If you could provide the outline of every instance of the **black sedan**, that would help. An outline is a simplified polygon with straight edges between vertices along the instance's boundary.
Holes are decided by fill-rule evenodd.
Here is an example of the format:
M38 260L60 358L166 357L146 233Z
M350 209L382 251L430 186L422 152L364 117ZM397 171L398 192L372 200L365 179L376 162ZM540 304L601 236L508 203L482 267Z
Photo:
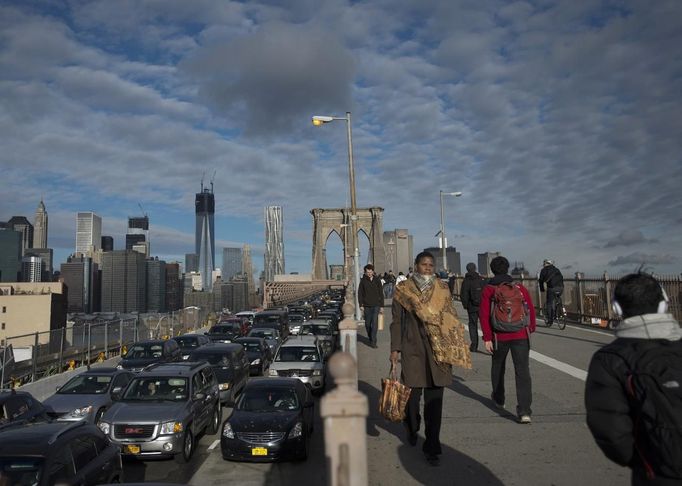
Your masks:
M248 382L237 402L232 415L224 422L221 434L221 451L224 459L236 461L270 462L280 460L303 460L307 458L313 426L314 404L310 391L302 382L295 378L258 378Z
M200 334L187 334L179 336L173 337L172 340L176 341L179 345L182 357L183 360L187 360L191 352L200 347L211 342L211 341L207 336Z
M205 335L214 343L231 343L237 338L242 336L242 331L240 323L234 322L236 323L219 324L212 327L209 330Z
M265 370L267 369L272 359L272 355L268 344L263 338L253 337L243 337L235 340L235 343L243 345L247 357L250 363L250 375L263 375Z

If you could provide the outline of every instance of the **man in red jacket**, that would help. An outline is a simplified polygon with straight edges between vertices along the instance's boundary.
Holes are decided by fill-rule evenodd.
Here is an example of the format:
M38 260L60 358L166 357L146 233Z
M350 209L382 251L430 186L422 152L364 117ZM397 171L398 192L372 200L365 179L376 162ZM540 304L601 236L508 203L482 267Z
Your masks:
M532 385L529 367L530 333L534 332L536 327L536 320L534 307L530 295L525 287L519 283L514 283L512 277L508 274L509 262L506 258L499 256L491 261L490 266L494 276L482 290L479 317L485 346L488 352L492 353L492 366L491 370L492 384L492 399L498 408L504 408L505 398L504 381L506 358L510 350L515 370L517 401L517 414L519 423L530 424L531 420ZM494 298L498 285L510 283L517 287L523 298L527 320L527 325L517 330L504 332L494 328L491 324L491 312L494 302Z

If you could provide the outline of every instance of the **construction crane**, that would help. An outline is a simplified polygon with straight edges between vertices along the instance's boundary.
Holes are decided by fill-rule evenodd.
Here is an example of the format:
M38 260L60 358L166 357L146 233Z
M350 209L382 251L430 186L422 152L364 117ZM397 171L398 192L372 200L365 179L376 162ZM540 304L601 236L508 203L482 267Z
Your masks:
M141 204L142 203L138 203L138 205L144 217L148 219L148 215L147 214L144 210Z
M211 189L211 193L213 193L213 188L215 176L217 172L217 170L214 170L214 173L210 181Z

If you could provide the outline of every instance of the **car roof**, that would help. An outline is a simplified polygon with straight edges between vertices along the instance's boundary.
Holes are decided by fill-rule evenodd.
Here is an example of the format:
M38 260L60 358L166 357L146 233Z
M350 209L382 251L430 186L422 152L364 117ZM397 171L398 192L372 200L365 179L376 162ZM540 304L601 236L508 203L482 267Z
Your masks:
M298 378L280 377L275 378L261 377L255 377L249 379L246 385L245 389L258 388L265 388L284 387L288 388L292 387L296 387L300 384L304 386Z
M203 336L203 334L191 333L187 333L189 334L185 334L171 338L172 339L174 340L178 338L196 338L202 336Z
M150 344L162 344L166 341L165 340L159 339L146 339L148 340L143 340L133 343L133 346L137 345Z
M162 376L183 376L190 377L196 370L209 365L203 362L175 362L171 363L155 363L144 368L137 376L151 375L150 374Z
M241 345L237 343L209 343L194 350L191 354L202 353L210 354L211 353L232 353L237 352L243 349Z
M280 346L284 347L295 346L299 346L304 345L313 346L317 344L317 336L299 335L297 336L290 336L287 341L286 341Z
M124 371L113 367L93 367L79 374L80 375L105 375L110 374L112 375Z
M43 422L27 423L11 427L4 428L0 433L0 456L44 455L47 453L52 442L62 435L74 429L82 429L90 433L101 433L97 427L82 421L73 423L52 421L54 422Z
M288 314L288 309L268 309L270 310L265 310L257 313L256 315L275 315Z
M264 339L260 337L249 336L245 337L242 337L235 339L235 343L248 342L255 342L260 343L265 340Z
M4 389L0 389L0 402L3 402L10 397L15 395L29 397L33 398L33 397L29 392L18 390Z

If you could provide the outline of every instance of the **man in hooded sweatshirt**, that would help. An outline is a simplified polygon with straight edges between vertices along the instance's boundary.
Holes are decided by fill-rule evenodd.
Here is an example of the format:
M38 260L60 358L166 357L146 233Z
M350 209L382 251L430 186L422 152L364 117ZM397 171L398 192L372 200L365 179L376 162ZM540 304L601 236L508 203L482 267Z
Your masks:
M478 345L478 330L479 308L481 301L481 293L482 289L485 284L485 280L476 270L476 266L472 261L466 265L467 272L462 283L460 291L460 298L462 305L468 314L468 326L470 338L470 351L473 352L477 351Z
M616 340L596 352L592 357L586 381L585 399L587 423L598 445L607 457L618 464L632 468L632 485L682 485L682 462L680 421L682 417L682 333L679 324L668 311L668 298L660 284L650 275L641 272L625 276L615 285L613 311L624 319L615 330ZM652 427L649 418L653 415L662 421ZM661 429L667 433L662 436L657 434ZM677 421L670 426L665 420ZM648 391L649 399L644 395Z

